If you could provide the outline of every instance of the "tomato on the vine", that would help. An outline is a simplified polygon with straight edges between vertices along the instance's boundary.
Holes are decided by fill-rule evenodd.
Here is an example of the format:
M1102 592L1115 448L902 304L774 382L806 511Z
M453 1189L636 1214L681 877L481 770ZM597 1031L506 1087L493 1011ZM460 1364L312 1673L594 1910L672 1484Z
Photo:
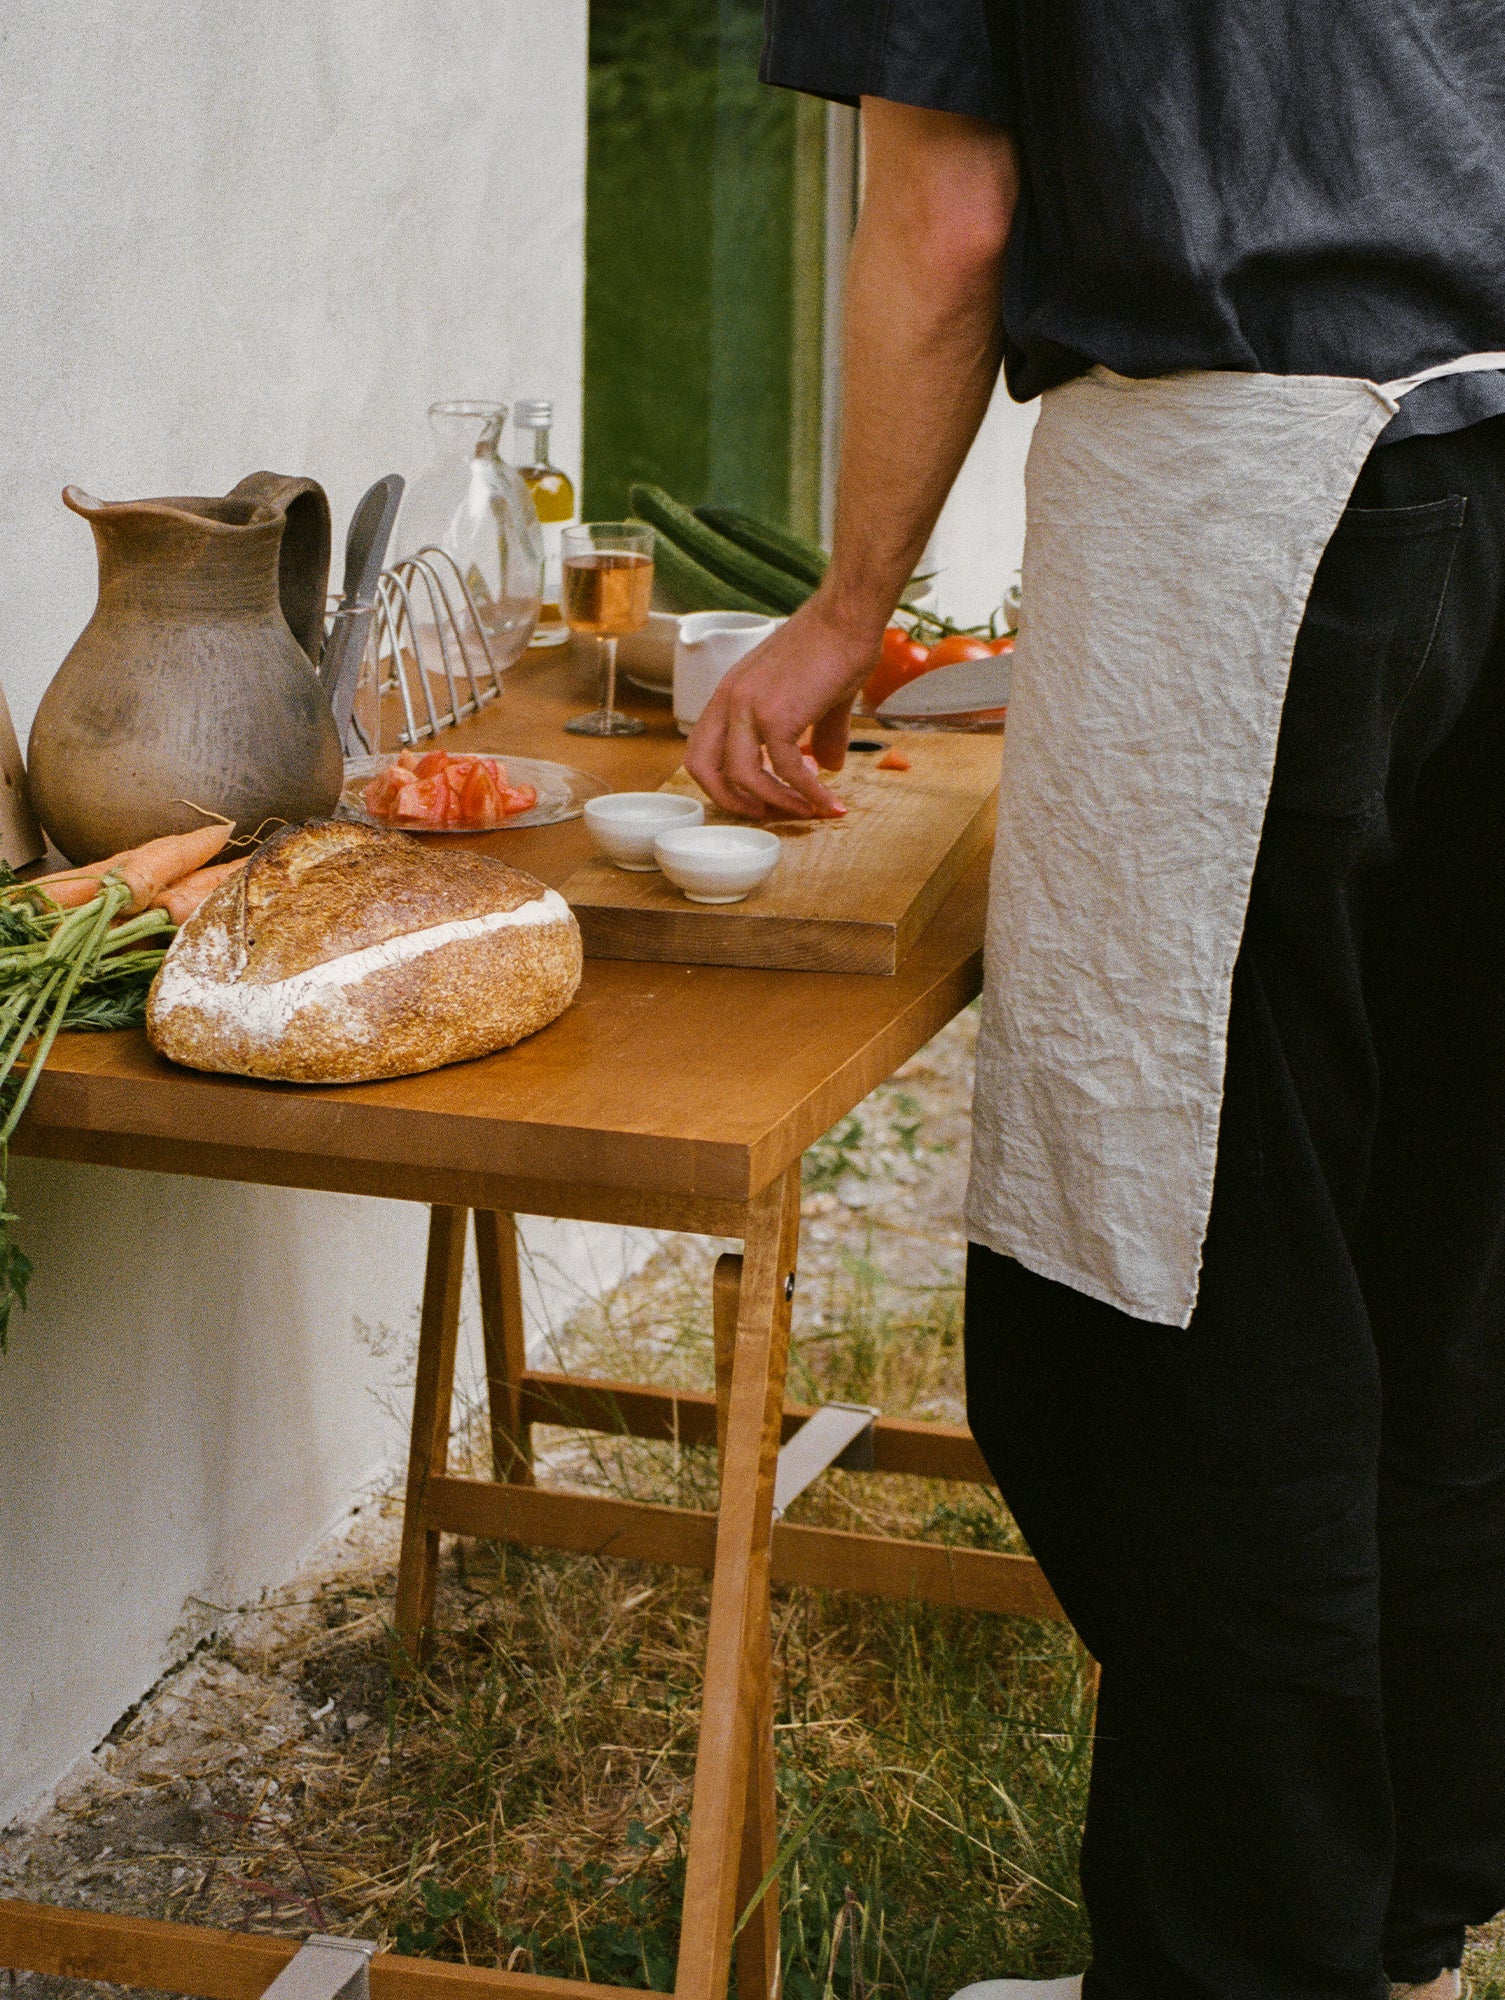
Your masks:
M913 639L905 628L893 624L885 632L879 659L863 688L863 698L868 708L874 710L902 686L926 670L929 663L929 651L923 644Z
M993 656L1012 649L1012 637L999 640L989 640L978 637L955 635L943 639L930 649L925 671L960 662Z
M879 661L863 688L863 698L869 710L875 710L903 686L923 674L960 661L978 659L1011 651L1015 642L1012 635L993 640L959 634L945 637L929 648L900 626L890 626L885 633Z

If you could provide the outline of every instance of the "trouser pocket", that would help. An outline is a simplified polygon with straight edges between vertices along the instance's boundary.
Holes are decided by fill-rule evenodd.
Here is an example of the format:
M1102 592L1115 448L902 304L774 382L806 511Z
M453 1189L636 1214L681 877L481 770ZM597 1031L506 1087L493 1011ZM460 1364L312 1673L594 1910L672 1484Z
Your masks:
M1396 721L1426 669L1468 503L1462 494L1403 507L1351 507L1344 513L1319 565L1295 650L1279 739L1270 803L1273 810L1331 817L1362 817L1378 811L1384 798Z

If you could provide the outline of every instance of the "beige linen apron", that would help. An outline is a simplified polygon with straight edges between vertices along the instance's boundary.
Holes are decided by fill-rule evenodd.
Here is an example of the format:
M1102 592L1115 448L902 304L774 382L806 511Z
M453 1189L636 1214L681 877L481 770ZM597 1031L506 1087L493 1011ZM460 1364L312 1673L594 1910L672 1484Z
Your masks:
M1045 395L1026 469L1028 520L1022 579L1024 609L1006 737L990 909L967 1222L971 1238L1140 1319L1185 1327L1195 1304L1215 1166L1231 984L1268 797L1290 664L1314 575L1371 447L1409 389L1444 374L1505 367L1505 354L1475 355L1385 386L1358 379L1202 372L1132 381L1101 368Z

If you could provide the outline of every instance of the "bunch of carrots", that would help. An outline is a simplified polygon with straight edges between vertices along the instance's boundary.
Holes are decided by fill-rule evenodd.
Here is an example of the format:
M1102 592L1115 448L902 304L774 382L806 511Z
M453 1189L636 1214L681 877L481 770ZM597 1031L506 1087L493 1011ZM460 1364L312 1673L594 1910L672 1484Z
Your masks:
M102 1029L135 1025L143 1018L146 994L172 934L217 884L245 865L244 859L211 866L233 830L226 824L154 840L91 865L23 883L0 863L0 1352L5 1346L12 1306L24 1303L32 1264L9 1235L14 1216L7 1205L8 1145L58 1033L63 1029Z
M39 878L22 887L67 910L93 902L107 881L117 878L131 890L124 914L133 915L160 908L168 914L170 928L182 923L217 884L244 866L245 858L210 866L224 847L233 828L223 823L155 839L92 864Z

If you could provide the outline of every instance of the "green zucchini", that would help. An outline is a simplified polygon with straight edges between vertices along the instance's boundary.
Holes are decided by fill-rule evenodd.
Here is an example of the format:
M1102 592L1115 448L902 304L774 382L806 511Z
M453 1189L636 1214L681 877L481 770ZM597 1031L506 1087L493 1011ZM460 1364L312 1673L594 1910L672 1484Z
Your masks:
M811 586L751 554L706 525L659 487L636 483L630 489L633 508L699 566L746 595L762 600L761 608L783 614L794 612L811 594Z
M785 531L731 508L704 506L693 510L701 522L754 555L813 585L820 584L830 561L824 550Z
M686 612L702 610L729 610L775 615L765 603L732 587L698 564L661 531L655 529L656 582L678 610Z

